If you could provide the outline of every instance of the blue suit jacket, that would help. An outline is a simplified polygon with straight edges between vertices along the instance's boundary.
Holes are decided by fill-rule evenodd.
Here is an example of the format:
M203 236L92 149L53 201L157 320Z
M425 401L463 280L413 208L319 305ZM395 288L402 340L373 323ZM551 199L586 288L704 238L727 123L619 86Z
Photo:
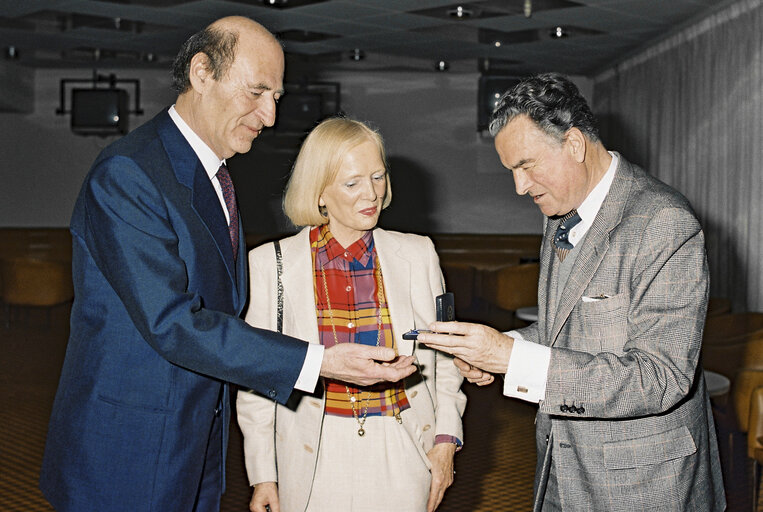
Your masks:
M266 330L254 329L238 317L247 299L246 257L234 262L226 220L216 193L198 158L165 111L107 148L97 158L82 187L72 216L74 301L67 352L52 413L41 475L41 489L57 510L132 510L191 510L202 471L209 432L221 397L225 433L229 418L227 381L250 388L283 404L288 398L303 364L307 343ZM238 255L246 255L243 232Z

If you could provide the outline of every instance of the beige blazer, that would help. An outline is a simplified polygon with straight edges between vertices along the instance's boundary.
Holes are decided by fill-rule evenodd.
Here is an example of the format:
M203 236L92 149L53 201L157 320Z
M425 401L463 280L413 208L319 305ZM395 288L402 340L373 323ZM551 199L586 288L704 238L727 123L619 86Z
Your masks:
M435 351L415 342L402 339L402 334L413 327L424 328L435 320L435 297L445 290L437 255L430 238L378 229L374 232L375 245L383 272L383 282L389 306L394 337L400 354L414 355L419 371L405 380L406 393L412 408L404 424L425 463L430 466L426 454L433 447L435 434L453 435L463 440L461 419L467 399L460 389L462 379L450 356ZM295 390L285 407L252 392L239 392L237 399L238 421L244 435L245 464L251 485L268 481L278 481L282 511L305 510L316 466L325 404L324 388L320 383L318 393L310 395ZM284 305L283 333L314 343L319 343L308 227L296 235L282 240ZM257 327L275 329L277 292L274 244L268 243L251 251L249 255L250 277L250 302L245 321Z

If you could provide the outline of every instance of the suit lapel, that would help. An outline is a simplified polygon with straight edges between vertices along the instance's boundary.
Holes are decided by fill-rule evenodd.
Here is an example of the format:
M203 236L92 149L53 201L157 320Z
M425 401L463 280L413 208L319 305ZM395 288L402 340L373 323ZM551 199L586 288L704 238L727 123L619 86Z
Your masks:
M610 232L620 223L631 186L632 171L629 164L620 156L617 170L611 187L600 209L582 242L565 287L561 292L558 304L554 305L555 314L550 335L551 345L555 342L558 335L572 310L580 299L595 274L609 247Z
M383 277L384 292L389 308L392 325L402 329L400 332L394 332L395 342L398 348L398 353L402 355L413 355L414 341L402 339L402 335L408 327L413 328L415 322L411 300L411 286L410 263L406 257L401 254L399 243L384 230L377 227L374 231L374 239ZM419 328L425 328L428 326L415 326Z
M556 262L555 253L553 246L553 237L562 219L550 219L546 218L546 225L541 252L541 268L547 269L541 276L538 293L539 319L543 319L541 323L542 331L545 335L549 345L551 344L551 329L554 324L554 319L556 315L556 280L554 272L554 266Z
M167 153L175 174L179 182L190 189L192 194L192 208L204 223L215 242L220 256L224 261L233 285L236 285L236 272L227 224L219 199L204 168L190 145L182 135L170 117L166 112L159 120L157 130ZM237 303L239 297L236 295Z

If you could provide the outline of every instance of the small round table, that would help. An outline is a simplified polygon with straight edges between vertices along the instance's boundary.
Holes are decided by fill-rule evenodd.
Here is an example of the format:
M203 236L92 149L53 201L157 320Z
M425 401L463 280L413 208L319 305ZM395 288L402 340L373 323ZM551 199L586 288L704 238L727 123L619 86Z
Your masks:
M705 380L709 397L714 406L721 406L721 407L725 405L730 388L730 380L725 376L719 373L708 370L704 370Z
M525 307L519 308L515 311L515 316L520 319L529 322L534 322L538 321L538 306L533 306L529 307Z

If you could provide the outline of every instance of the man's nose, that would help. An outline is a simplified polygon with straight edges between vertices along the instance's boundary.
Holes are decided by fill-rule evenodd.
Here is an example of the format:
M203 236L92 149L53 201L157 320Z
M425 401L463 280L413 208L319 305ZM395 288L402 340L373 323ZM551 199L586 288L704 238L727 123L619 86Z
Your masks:
M258 115L260 119L265 127L272 127L275 122L276 118L276 102L274 98L271 98L263 102L258 109Z
M532 183L527 175L526 171L519 169L513 171L513 176L515 184L516 192L518 195L522 195L527 194Z

